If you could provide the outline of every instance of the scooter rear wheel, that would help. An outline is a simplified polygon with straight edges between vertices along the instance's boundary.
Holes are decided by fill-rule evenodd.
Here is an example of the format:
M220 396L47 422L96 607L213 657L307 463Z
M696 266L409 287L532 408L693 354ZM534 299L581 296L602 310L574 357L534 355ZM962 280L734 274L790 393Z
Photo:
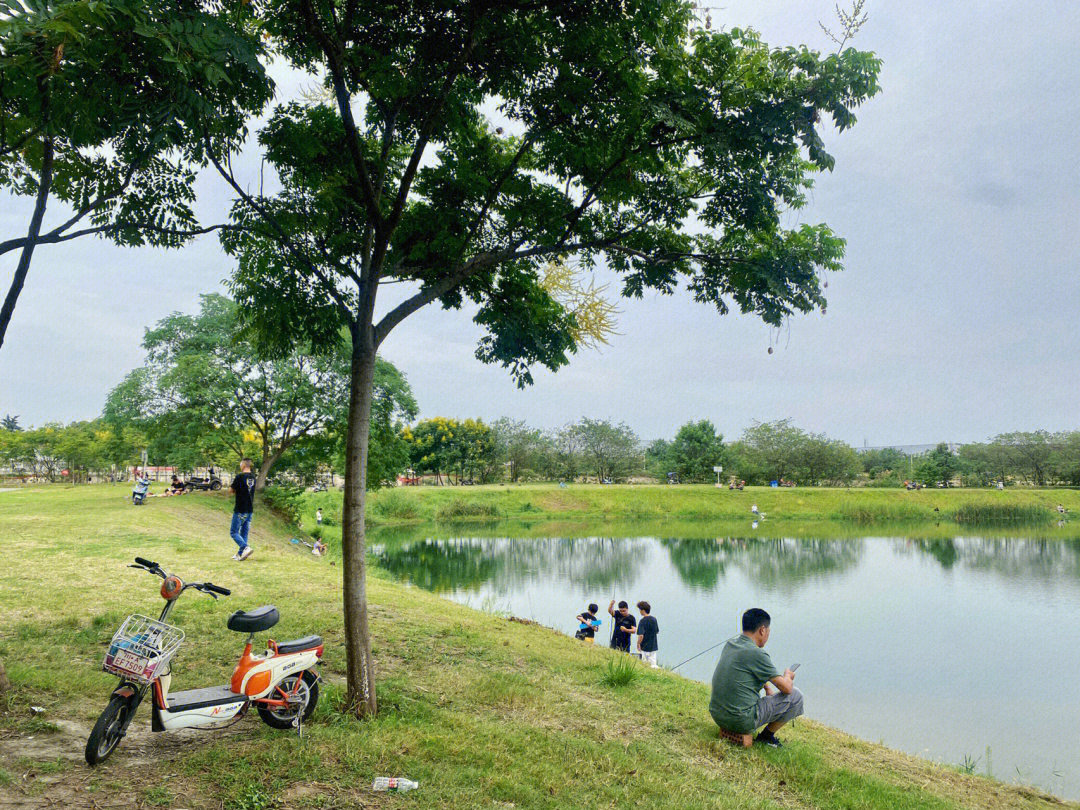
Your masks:
M296 707L285 708L257 706L257 710L264 723L276 729L292 729L298 713L302 711L302 721L307 721L314 711L319 697L318 677L309 671L304 672L288 676L279 683L279 689L287 694L291 693L298 678L301 682L296 691ZM282 697L276 689L269 697L277 699Z
M89 736L85 750L85 759L89 765L94 766L105 760L114 750L122 738L129 711L129 699L119 696L113 696L105 709L99 717Z

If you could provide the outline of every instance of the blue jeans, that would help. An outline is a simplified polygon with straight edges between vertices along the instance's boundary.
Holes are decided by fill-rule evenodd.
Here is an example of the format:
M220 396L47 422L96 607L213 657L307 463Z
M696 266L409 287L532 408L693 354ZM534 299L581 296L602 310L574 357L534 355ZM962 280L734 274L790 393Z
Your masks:
M253 513L235 513L234 511L230 529L230 535L237 544L241 552L248 546L248 536Z

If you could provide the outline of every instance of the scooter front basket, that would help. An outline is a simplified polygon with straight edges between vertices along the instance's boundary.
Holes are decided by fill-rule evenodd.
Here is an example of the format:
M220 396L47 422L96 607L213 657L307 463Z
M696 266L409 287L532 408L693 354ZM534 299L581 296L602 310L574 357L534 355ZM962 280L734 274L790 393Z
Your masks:
M142 615L134 614L128 617L113 637L103 663L104 670L118 676L148 685L161 674L171 658L178 650L184 639L184 632L179 628Z

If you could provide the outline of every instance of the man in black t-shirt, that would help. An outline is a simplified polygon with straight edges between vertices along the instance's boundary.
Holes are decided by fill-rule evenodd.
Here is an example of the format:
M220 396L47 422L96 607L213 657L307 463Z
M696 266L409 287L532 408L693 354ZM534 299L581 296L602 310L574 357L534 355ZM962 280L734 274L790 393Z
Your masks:
M637 625L637 649L643 662L649 663L653 668L659 668L656 659L658 650L657 637L659 630L656 618L650 614L651 606L647 601L642 600L636 604L643 617Z
M246 560L254 552L248 544L248 536L253 513L253 495L255 487L255 477L251 472L253 462L245 457L241 462L240 467L241 471L232 481L231 488L235 495L235 500L230 532L231 537L238 544L238 550L232 559L237 560Z
M618 605L618 611L615 610L615 600L612 599L607 610L614 620L614 626L610 646L614 649L621 650L628 653L630 649L630 640L636 626L636 620L629 612L628 602L620 601Z

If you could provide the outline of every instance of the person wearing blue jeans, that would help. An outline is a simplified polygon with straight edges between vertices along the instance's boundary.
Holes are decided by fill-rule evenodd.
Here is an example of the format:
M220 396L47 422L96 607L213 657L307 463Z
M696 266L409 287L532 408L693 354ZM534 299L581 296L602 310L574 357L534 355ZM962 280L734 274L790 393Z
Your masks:
M247 559L254 552L248 543L248 536L253 514L253 495L255 487L255 476L251 473L252 461L245 457L241 462L240 467L241 472L232 480L231 488L235 495L234 509L230 529L230 535L237 545L239 549L232 559L239 561Z

